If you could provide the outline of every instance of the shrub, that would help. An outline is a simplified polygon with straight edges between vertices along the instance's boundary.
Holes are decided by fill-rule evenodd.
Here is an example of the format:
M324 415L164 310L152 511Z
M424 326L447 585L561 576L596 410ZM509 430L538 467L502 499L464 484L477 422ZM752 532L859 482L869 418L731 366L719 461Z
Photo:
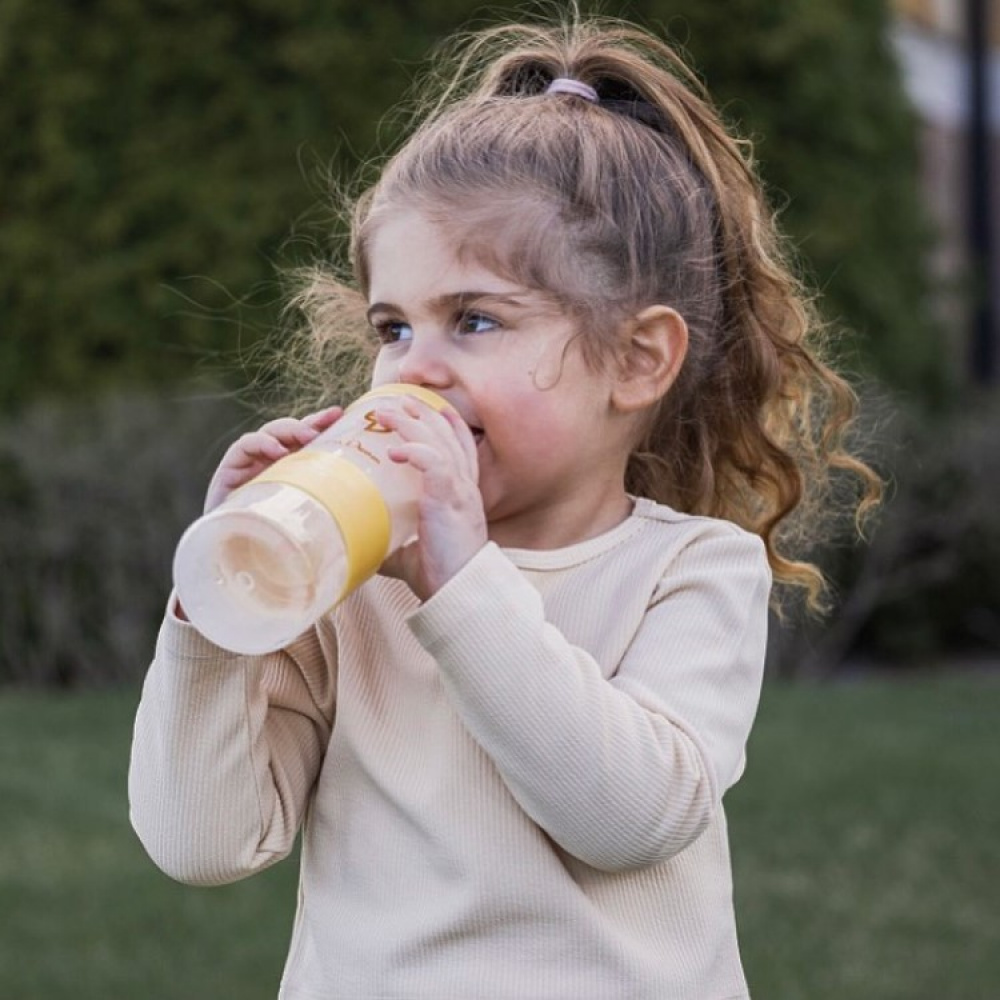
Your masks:
M0 683L70 686L103 684L137 678L145 670L169 589L171 556L182 528L199 513L207 481L225 443L236 434L244 418L233 400L172 397L113 396L92 403L34 406L0 427L0 619Z
M829 621L774 626L770 665L776 673L822 676L842 667L848 659L873 660L897 668L939 664L947 655L1000 658L1000 505L996 502L1000 492L1000 399L985 397L949 417L928 415L875 399L866 407L869 414L887 414L886 422L867 428L874 463L888 480L888 497L866 544L827 552L826 563L836 586L836 608Z

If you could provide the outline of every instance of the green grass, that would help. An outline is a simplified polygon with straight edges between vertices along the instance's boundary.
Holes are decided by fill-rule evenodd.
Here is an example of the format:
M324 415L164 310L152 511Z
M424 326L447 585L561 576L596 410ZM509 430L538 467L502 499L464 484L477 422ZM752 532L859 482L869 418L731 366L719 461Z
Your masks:
M730 794L729 806L736 873L737 910L747 975L758 997L785 1000L997 1000L1000 989L1000 676L963 676L766 689L757 726L750 744L748 777Z
M756 1000L991 1000L1000 996L1000 835L1000 677L964 676L793 687L768 686L751 743L748 774L728 798L744 965ZM125 692L63 696L0 692L0 998L7 1000L273 1000L290 931L297 873L291 861L238 885L213 890L177 886L154 869L128 827L125 780L135 693Z
M128 692L64 696L0 693L0 999L16 1000L274 1000L290 931L297 873L292 862L236 885L212 889L178 886L155 869L132 833L127 814L126 775L136 694Z

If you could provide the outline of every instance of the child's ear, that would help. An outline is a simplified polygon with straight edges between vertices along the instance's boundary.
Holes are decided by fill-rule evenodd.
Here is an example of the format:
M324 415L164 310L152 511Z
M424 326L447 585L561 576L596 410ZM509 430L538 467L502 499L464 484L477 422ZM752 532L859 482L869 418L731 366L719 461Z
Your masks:
M654 305L644 309L625 325L618 377L612 391L612 403L622 412L634 412L642 410L656 402L665 395L677 377L686 355L688 343L688 329L685 320L676 310L664 305Z

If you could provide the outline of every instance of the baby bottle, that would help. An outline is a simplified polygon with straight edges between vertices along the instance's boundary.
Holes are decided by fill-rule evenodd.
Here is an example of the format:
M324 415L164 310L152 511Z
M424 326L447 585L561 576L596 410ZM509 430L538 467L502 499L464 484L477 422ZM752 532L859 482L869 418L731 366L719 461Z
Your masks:
M229 496L223 504L194 522L181 537L172 568L177 594L188 618L202 634L221 647L246 655L275 651L291 642L379 568L387 555L415 537L420 474L407 465L390 461L386 451L402 439L374 419L374 408L382 397L412 396L440 411L448 405L442 397L415 385L392 384L373 389L352 404L338 421L301 450L283 458Z

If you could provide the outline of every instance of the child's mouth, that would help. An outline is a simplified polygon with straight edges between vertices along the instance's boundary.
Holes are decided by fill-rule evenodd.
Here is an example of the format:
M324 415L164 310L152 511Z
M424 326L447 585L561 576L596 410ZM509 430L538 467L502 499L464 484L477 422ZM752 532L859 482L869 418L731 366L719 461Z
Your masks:
M484 438L484 432L481 428L473 427L469 427L477 447L481 443Z

